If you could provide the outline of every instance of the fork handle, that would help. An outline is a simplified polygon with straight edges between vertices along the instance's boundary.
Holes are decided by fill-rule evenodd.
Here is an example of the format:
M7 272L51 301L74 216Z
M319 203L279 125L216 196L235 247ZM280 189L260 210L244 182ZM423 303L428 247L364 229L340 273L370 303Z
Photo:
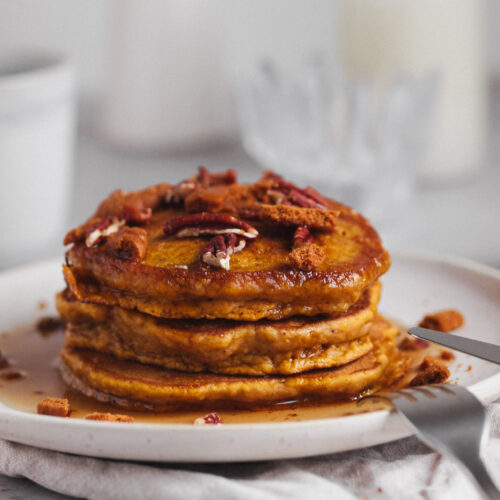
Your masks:
M467 468L473 477L478 487L488 499L495 500L500 500L500 492L494 482L480 457L464 456L459 456L455 455L458 460Z

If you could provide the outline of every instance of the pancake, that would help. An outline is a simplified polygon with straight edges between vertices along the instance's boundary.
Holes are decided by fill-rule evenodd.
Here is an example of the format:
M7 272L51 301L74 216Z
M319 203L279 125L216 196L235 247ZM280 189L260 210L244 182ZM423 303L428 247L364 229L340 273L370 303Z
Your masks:
M307 317L297 317L278 321L238 322L227 320L184 320L162 319L127 309L79 302L67 291L59 293L56 298L57 309L68 325L66 335L68 345L109 353L123 359L137 360L146 363L157 364L166 368L189 371L207 371L221 373L244 373L248 374L289 373L349 362L366 353L370 346L368 341L354 342L367 334L375 316L380 295L380 283L376 282L364 293L361 299L346 312L335 316Z
M353 362L338 368L313 371L296 375L256 377L219 375L203 373L193 374L159 368L134 362L119 360L107 354L65 346L61 353L62 361L61 372L67 384L86 395L104 402L112 403L132 409L147 409L162 412L177 406L200 407L228 404L232 407L263 404L271 404L308 398L349 399L375 391L382 382L384 372L395 354L394 340L398 329L381 317L377 317L370 331L370 337L374 345L370 352Z
M210 239L204 235L181 237L164 232L164 226L189 212L185 209L162 205L160 194L168 191L168 184L154 188L134 193L117 192L104 202L93 217L84 225L68 233L65 242L74 244L66 253L68 264L65 268L65 278L70 289L79 300L137 310L155 316L167 318L222 318L247 321L255 321L265 318L276 320L296 315L334 314L345 311L360 298L364 290L389 268L390 260L376 232L364 218L353 210L332 200L325 200L323 208L270 207L284 213L281 219L275 217L254 221L260 211L244 211L239 204L224 207L246 227L250 223L258 233L258 238L251 234L244 248L231 256L229 270L203 264L199 255ZM135 231L133 238L141 238L139 250L131 244L137 255L130 259L130 251L118 256L107 243L87 247L84 235L106 217L118 217L129 200L135 200L142 208L153 209L152 216L140 223L140 228L128 228L129 233ZM296 228L301 220L309 227L316 257L315 261L302 263L291 256ZM239 189L245 192L257 186L234 185L217 187L220 199ZM155 203L150 200L151 189L156 189ZM256 204L264 211L270 211L268 205ZM196 195L202 198L203 188L199 188ZM198 204L192 204L187 206L193 210Z
M291 351L261 353L257 352L237 353L216 362L203 362L182 352L169 349L154 349L152 343L147 344L131 335L128 342L104 325L70 325L66 328L66 345L98 352L111 354L118 359L129 360L147 364L157 365L169 369L193 373L204 372L237 375L292 374L317 369L343 365L359 358L371 350L372 344L368 335L348 342L327 345L323 344Z

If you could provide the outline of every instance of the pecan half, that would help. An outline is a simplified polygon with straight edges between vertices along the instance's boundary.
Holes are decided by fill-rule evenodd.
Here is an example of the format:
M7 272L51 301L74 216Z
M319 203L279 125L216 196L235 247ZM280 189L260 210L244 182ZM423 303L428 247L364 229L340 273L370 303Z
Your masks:
M133 207L136 211L147 213L148 209L155 211L163 206L165 195L171 188L170 184L162 183L139 191L127 192L120 190L114 191L109 197L102 201L94 215L83 224L69 231L64 238L64 245L67 245L84 241L89 230L95 226L107 217L114 217L123 219L123 211L125 206Z
M328 204L328 199L322 195L316 190L310 186L305 187L307 188L302 189L303 194L305 194L308 198L313 200L317 202L317 204L327 208Z
M132 205L125 205L122 210L122 218L129 224L141 224L147 221L151 218L152 214L152 208L148 207L140 209Z
M213 412L201 417L195 419L194 424L197 425L204 425L208 424L215 425L221 424L223 423L221 418L218 414L217 412Z
M270 200L276 204L292 205L305 208L326 208L328 205L328 200L314 189L308 186L304 189L300 188L293 183L285 180L277 174L270 171L266 171L261 182L268 185L267 195Z
M248 206L257 202L249 186L238 184L231 185L221 185L206 187L192 191L184 200L184 205L186 212L195 213L203 212L218 213L238 213L241 207Z
M107 238L106 247L109 251L109 252L122 259L126 260L130 260L134 262L140 262L145 256L147 248L147 233L145 229L138 227L131 227L125 226L118 231Z
M200 187L202 185L193 181L186 180L182 182L175 186L170 187L167 191L164 198L167 205L178 205L183 203L185 198Z
M222 185L228 185L235 184L237 180L237 175L235 171L231 169L220 173L211 173L205 166L198 166L198 174L192 176L188 179L181 182L177 185L170 188L165 195L165 200L167 204L182 204L187 196L200 188Z
M87 231L85 237L85 243L88 248L92 247L100 243L108 236L112 234L117 232L121 227L125 225L125 219L119 219L116 217L105 217L105 218L97 222L90 227Z
M234 217L220 214L204 213L197 214L189 214L173 218L167 221L163 229L166 236L170 236L175 235L181 237L195 237L206 234L210 235L225 234L237 234L253 240L258 236L258 232L254 227L243 221Z
M305 226L299 226L296 230L293 236L293 248L297 248L305 244L313 243L314 239L308 228Z
M224 172L218 173L211 173L207 168L203 166L198 166L198 172L197 181L203 186L228 185L233 184L237 182L237 175L235 171L231 169Z
M228 271L230 270L230 258L232 254L239 252L246 246L246 240L240 236L233 234L218 235L211 239L207 245L203 249L200 254L200 258L201 262L215 267L219 267Z

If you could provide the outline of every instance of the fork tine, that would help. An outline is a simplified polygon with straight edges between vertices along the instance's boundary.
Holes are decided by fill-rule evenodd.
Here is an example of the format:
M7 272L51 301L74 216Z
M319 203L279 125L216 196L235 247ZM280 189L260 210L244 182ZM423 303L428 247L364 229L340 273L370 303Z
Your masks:
M457 394L454 390L453 392L453 387L448 384L438 384L430 386L432 389L443 392L449 395L456 396ZM453 386L456 387L461 387L459 386Z
M421 387L423 388L414 388L413 390L424 395L428 398L431 399L436 399L438 396L430 389L432 388L425 388Z
M393 399L397 399L401 397L411 402L416 402L417 398L411 394L409 390L399 390L401 391L396 391L388 395L388 396L391 400Z

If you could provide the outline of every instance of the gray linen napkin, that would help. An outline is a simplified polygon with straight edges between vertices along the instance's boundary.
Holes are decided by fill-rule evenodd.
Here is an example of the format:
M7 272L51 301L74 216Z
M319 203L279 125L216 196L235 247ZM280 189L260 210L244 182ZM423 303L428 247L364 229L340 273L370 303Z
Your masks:
M433 452L415 438L410 438L366 449L305 459L255 463L206 465L194 464L142 464L89 458L48 451L0 440L0 474L25 477L47 488L64 494L93 499L140 500L144 499L193 500L203 499L212 500L253 500L296 499L327 500L378 499L472 500L480 499L471 483L455 464ZM486 451L487 464L497 483L500 484L500 401L487 407L493 425Z

